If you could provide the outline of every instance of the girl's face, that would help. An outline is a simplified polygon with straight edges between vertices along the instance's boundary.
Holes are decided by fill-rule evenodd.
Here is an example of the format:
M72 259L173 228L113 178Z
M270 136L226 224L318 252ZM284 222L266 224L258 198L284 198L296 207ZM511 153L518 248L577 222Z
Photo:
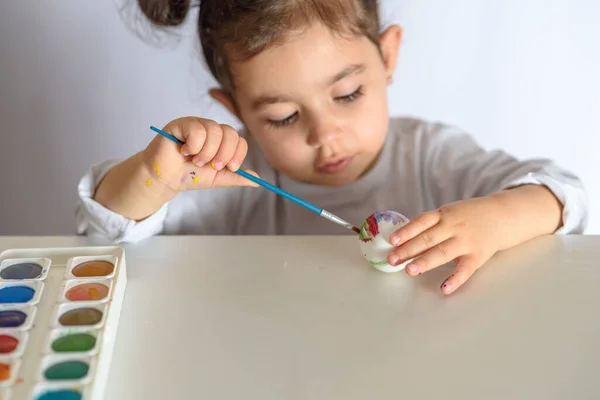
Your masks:
M238 116L264 153L273 168L298 181L331 186L343 185L354 181L367 172L377 158L385 140L389 120L386 88L395 66L401 32L399 27L389 28L381 37L382 55L377 47L366 37L347 38L335 35L323 26L315 25L302 33L288 38L282 43L271 47L245 62L234 63L231 67L236 86L235 95Z

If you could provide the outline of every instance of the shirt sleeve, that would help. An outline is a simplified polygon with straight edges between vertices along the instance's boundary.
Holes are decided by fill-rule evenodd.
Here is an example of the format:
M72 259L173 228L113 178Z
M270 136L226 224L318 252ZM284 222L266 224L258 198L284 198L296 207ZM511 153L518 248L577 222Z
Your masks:
M422 138L425 154L422 167L424 180L433 182L431 195L438 200L438 206L462 199L485 196L509 188L527 184L544 185L552 192L563 205L562 224L555 234L582 234L588 225L588 198L585 188L578 177L547 159L538 159L520 160L500 150L486 151L468 134L454 127L441 124L431 124L425 131Z
M76 221L78 234L93 237L100 237L105 238L115 243L130 242L136 242L161 233L168 209L168 203L155 213L147 218L139 222L125 217L108 209L93 199L97 187L105 175L121 160L109 160L92 166L88 172L83 176L78 185L78 202L76 208Z

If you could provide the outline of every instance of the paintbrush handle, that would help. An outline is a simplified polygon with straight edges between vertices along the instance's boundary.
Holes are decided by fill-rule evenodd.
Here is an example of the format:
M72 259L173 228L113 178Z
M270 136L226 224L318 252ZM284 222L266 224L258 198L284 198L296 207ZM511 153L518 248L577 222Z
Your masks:
M153 126L150 126L150 129L161 135L166 138L178 144L182 145L186 144L185 143L174 136L157 128Z
M339 217L300 198L289 193L269 183L246 172L240 169L235 172L254 182L296 203L321 216L322 217L351 230L356 231L353 225Z
M290 200L323 217L346 228L356 232L357 230L353 225L333 214L281 189L239 168L236 173L281 196ZM184 142L173 136L151 125L150 129L178 144L183 145Z
M238 169L236 173L258 184L263 187L268 189L279 195L288 199L300 205L317 214L321 214L323 210L320 208L277 187L253 175L248 173L244 170Z
M269 183L246 172L240 169L235 172L254 182L298 204L319 215L324 218L329 220L348 229L355 231L355 229L353 225L339 217L300 198L285 191Z

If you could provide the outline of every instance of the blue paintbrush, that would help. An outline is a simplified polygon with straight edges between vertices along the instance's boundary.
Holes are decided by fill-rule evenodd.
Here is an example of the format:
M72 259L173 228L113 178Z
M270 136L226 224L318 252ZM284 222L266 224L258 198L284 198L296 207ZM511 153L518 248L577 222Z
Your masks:
M234 172L254 182L259 185L272 191L277 194L282 196L329 220L355 232L360 233L359 229L348 222L337 216L308 202L293 195L269 183L246 172L245 173L241 168ZM153 126L149 128L166 138L171 140L180 145L184 145L184 142L173 136Z

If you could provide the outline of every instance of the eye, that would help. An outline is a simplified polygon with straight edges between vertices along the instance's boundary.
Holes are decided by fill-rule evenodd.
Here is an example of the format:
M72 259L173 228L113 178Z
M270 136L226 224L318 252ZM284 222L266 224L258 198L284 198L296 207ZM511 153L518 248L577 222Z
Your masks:
M282 127L287 126L291 124L295 121L298 114L298 112L296 112L291 115L281 120L269 120L269 124L273 125L275 127Z
M363 88L363 86L359 86L357 90L356 90L350 94L343 96L337 97L334 99L343 103L350 102L354 101L361 97L364 93Z

